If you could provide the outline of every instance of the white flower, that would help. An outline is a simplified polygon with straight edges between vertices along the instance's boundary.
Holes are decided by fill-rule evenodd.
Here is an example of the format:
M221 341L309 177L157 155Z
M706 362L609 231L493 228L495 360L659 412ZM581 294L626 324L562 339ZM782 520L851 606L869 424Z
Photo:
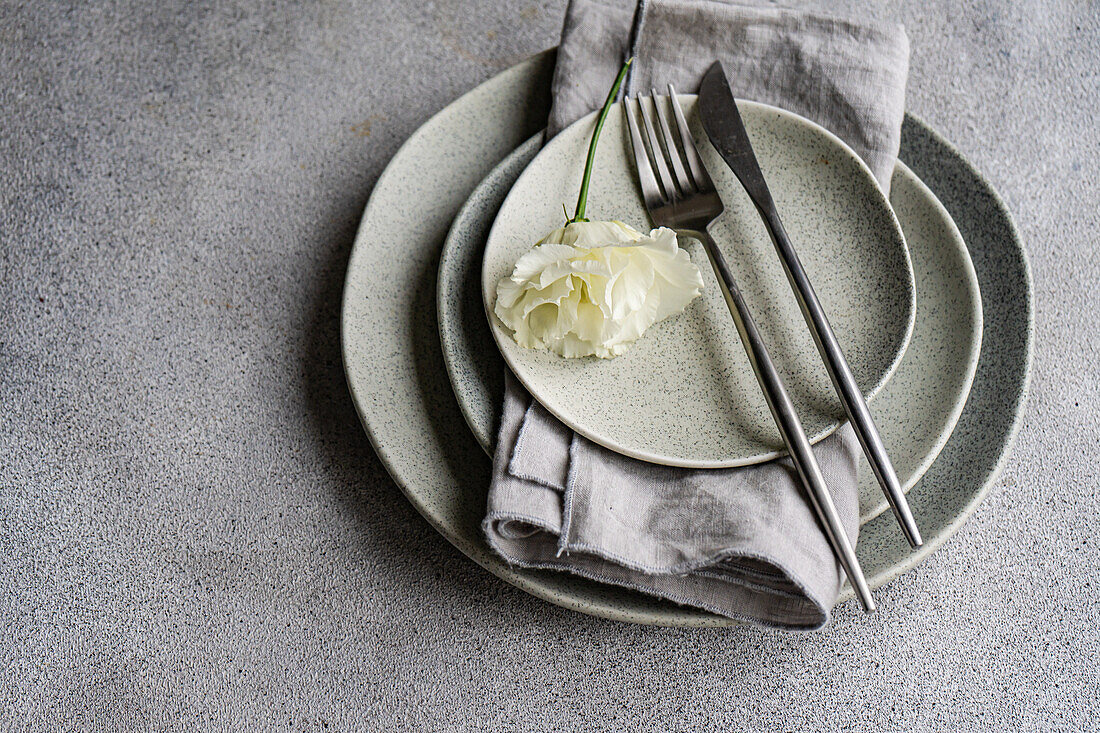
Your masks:
M526 348L544 348L565 357L595 356L609 358L622 354L650 325L682 311L701 292L703 285L701 274L686 252L678 247L675 232L666 228L653 229L647 236L620 221L602 222L575 222L553 231L517 261L513 274L499 281L494 312L514 333L515 340Z

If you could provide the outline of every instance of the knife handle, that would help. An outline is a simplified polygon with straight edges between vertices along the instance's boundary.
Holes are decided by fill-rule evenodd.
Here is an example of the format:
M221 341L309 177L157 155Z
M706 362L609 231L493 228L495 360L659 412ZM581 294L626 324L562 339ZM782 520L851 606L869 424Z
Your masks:
M744 299L722 254L707 232L692 233L702 242L739 333L751 365L763 391L767 403L828 542L866 612L871 614L875 609L875 603L852 546L844 529L817 461L782 379L771 358Z
M768 229L798 303L831 379L876 478L880 484L898 522L911 546L915 548L922 546L921 535L884 444L861 391L849 367L833 330L793 246L783 227L770 195L763 201L753 198Z

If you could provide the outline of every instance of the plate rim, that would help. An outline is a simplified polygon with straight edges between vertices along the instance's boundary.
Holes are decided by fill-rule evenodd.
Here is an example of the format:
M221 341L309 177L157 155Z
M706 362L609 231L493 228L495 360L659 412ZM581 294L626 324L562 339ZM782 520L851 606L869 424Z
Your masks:
M900 157L895 164L895 176L899 170L905 175L910 176L921 189L934 207L940 211L963 248L966 255L964 259L966 287L977 309L976 343L969 353L964 380L964 398L956 401L949 413L945 426L934 442L933 447L919 464L907 481L902 482L902 490L906 495L924 476L947 444L965 409L976 376L984 341L985 317L980 284L970 253L954 219L935 193ZM884 495L874 510L865 515L861 514L861 525L872 520L889 509L889 504ZM861 465L867 461L864 455L860 460Z
M1026 326L1024 336L1025 361L1019 390L1008 432L996 461L986 475L982 483L965 504L960 512L937 533L927 538L922 546L910 553L905 562L896 564L875 577L872 587L878 587L891 582L921 563L953 537L984 501L1001 475L1012 452L1023 424L1023 419L1030 396L1035 354L1035 309L1033 272L1028 252L1015 221L1002 197L993 185L957 147L920 118L906 112L906 117L910 119L937 143L944 148L984 185L985 191L1007 225L1022 265L1026 313ZM837 599L838 604L854 598L853 590L847 585Z
M730 459L699 459L666 455L639 447L625 445L581 424L572 416L540 397L544 393L517 364L510 345L505 345L513 338L494 312L491 300L495 299L495 284L487 281L485 264L490 255L489 245L500 222L500 215L525 177L531 174L538 159L562 134L592 123L600 110L594 110L570 124L553 140L548 140L516 180L512 189L505 197L490 229L478 274L481 283L482 305L497 349L508 368L533 398L565 425L587 439L612 451L652 464L683 468L710 469L744 467L765 463L787 455L783 448ZM892 235L900 242L903 259L906 295L907 317L902 337L886 369L863 395L869 406L897 371L910 344L915 326L916 306L916 289L911 256L905 236L888 197L867 165L844 141L826 128L796 113L776 106L749 100L737 99L738 108L766 118L775 115L785 118L811 133L822 137L840 150L847 159L855 163L862 179L870 183L890 222ZM827 423L808 438L812 446L836 432L845 421L842 417ZM618 119L622 102L614 102L609 118L613 115ZM677 94L679 98L695 103L698 94Z

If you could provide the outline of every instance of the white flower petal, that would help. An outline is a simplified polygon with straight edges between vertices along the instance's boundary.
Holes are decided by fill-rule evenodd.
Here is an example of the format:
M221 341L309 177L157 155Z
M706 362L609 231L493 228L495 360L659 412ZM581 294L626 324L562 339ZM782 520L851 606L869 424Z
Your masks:
M526 280L535 276L548 266L558 261L567 262L573 254L573 248L567 245L555 244L537 245L521 257L516 263L512 277L516 279Z

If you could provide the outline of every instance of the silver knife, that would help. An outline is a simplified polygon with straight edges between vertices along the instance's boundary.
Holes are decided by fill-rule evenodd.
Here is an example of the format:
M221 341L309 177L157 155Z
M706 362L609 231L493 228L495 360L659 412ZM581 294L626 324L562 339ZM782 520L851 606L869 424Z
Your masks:
M922 545L920 532L877 428L810 281L784 229L752 147L721 63L716 61L705 74L700 88L698 107L703 127L715 148L732 170L757 208L768 229L790 284L835 388L875 475L909 543L915 548Z

